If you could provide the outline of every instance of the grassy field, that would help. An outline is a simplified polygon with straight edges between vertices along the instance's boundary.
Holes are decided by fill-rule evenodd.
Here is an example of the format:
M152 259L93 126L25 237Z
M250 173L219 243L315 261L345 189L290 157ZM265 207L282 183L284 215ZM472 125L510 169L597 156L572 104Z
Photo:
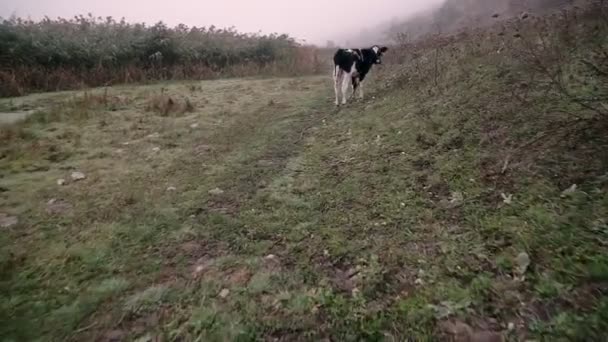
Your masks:
M354 340L419 341L443 340L462 341L603 341L608 328L608 120L529 85L522 101L513 94L524 87L504 75L503 54L477 55L470 55L452 61L439 79L409 63L404 70L389 66L375 70L366 100L334 109L331 76L264 79L240 79L107 88L0 100L2 112L36 111L24 121L2 126L0 152L0 335L2 340L147 341ZM528 70L515 61L507 67L513 75Z

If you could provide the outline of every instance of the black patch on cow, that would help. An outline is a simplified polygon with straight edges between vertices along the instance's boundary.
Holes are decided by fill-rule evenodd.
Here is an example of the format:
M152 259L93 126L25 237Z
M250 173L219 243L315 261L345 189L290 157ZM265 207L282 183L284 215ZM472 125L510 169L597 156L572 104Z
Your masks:
M378 53L376 53L373 48L365 49L339 49L334 56L334 62L335 66L339 66L342 71L351 72L353 64L357 67L358 74L353 76L352 82L355 87L359 84L358 83L364 80L367 74L371 69L374 64L381 64L381 60L382 54L386 52L389 49L385 47L378 47Z
M353 66L360 58L358 54L354 50L338 49L334 55L334 65L340 67L340 69L346 72L350 72Z

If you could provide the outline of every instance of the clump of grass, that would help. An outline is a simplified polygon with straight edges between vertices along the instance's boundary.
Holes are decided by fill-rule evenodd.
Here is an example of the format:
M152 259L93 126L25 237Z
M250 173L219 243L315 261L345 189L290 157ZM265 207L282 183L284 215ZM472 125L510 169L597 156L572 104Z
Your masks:
M127 299L124 305L124 310L130 313L139 313L148 311L153 309L160 305L166 299L170 292L170 287L163 285L155 285L144 290L140 292L134 294Z
M28 140L33 138L36 136L31 131L27 129L24 125L18 123L16 124L10 124L0 125L0 141L4 144L17 140Z
M162 89L160 94L151 96L146 105L146 109L147 111L156 113L162 116L177 116L192 112L196 109L190 98L186 97L182 100L178 100L171 96L164 93Z
M184 112L193 112L195 109L194 105L187 96L184 100Z
M131 102L129 98L118 96L108 94L108 90L109 89L105 88L102 94L97 94L86 92L85 93L82 98L76 99L75 103L80 103L80 104L89 108L99 109L103 109L111 111L115 111L119 109L124 108Z
M101 281L98 285L92 286L85 291L74 301L70 304L64 305L53 311L46 320L49 329L70 332L84 319L100 305L103 301L119 294L129 286L129 282L125 279L116 277Z
M53 104L47 108L37 110L25 119L26 124L36 123L41 124L48 124L53 122L74 121L83 121L88 119L94 114L98 117L102 111L114 111L125 107L131 102L129 98L111 95L106 88L102 94L89 92L85 92L80 96L75 96L67 100Z

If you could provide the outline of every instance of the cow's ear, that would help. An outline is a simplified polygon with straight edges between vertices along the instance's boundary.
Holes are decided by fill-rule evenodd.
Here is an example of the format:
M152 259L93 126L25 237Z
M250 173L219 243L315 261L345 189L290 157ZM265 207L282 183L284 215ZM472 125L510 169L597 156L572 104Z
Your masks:
M384 52L388 51L388 47L383 47L379 50L383 53L386 53Z

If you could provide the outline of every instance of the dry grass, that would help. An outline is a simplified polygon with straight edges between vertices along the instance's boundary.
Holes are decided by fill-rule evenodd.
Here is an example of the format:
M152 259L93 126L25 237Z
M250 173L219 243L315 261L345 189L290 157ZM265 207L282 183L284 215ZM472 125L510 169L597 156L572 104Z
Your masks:
M174 99L170 96L164 94L164 90L161 90L161 94L152 96L146 103L146 110L152 112L158 113L162 116L178 115L182 115L188 113L194 112L195 108L189 97L185 97L181 100Z
M264 76L268 77L313 75L326 72L328 68L328 57L331 52L310 47L299 47L293 51L293 55L267 64L261 65L254 63L243 63L222 68L212 68L204 64L189 64L157 67L151 66L131 65L118 68L110 67L101 67L89 70L78 68L60 67L49 69L38 67L13 67L0 71L0 97L20 96L39 91L53 91L79 89L87 87L108 86L121 84L142 83L176 80L203 80L236 77Z

